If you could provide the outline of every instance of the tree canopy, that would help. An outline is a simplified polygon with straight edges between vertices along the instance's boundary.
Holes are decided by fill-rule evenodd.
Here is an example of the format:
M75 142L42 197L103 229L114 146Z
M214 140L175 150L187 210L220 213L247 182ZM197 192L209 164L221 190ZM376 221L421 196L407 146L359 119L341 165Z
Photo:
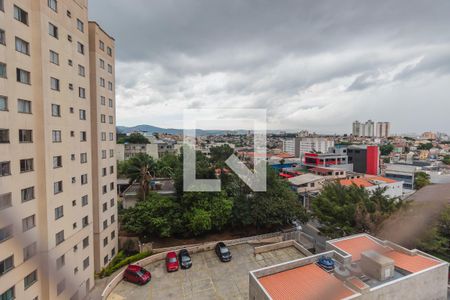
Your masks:
M424 251L432 254L442 258L448 261L450 260L450 207L449 204L441 214L435 225L431 228L419 242L418 248Z
M313 215L321 224L320 231L327 236L331 238L335 238L363 232L375 232L384 220L397 210L404 205L402 201L396 198L389 197L384 194L386 189L380 189L370 192L363 188L355 185L349 186L343 186L338 183L330 183L325 186L321 193L312 202L312 209Z
M380 148L381 155L386 156L391 154L394 149L394 145L390 144L386 144L388 145L382 145Z
M415 189L419 190L426 186L431 184L430 175L424 172L418 172L415 174L415 178L414 183Z
M128 143L133 144L148 144L150 143L148 139L143 135L140 133L132 133L129 135L120 135L117 142L120 144Z

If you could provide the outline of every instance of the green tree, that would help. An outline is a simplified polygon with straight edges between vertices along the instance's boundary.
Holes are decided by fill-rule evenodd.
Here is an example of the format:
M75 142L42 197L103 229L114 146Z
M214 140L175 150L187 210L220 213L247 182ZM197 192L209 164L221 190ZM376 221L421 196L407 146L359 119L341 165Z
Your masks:
M450 207L449 204L441 214L438 219L436 223L419 241L418 248L424 251L435 255L444 259L448 261L450 260Z
M386 145L382 145L380 148L381 155L386 156L390 155L394 149L394 146L392 144L388 144Z
M195 235L200 235L211 230L212 226L211 217L211 213L203 209L199 208L194 208L194 209L188 212L187 215L187 224L190 231L191 232Z
M141 190L143 193L143 199L145 199L149 189L149 184L152 178L155 177L156 169L156 164L152 157L148 155L143 153L139 153L129 159L127 163L127 167L125 171L126 177L130 179L131 182L137 182L140 184Z
M118 143L121 144L127 143L134 144L148 144L150 143L148 139L143 135L140 133L131 133L130 135L126 136L121 135L119 139L118 137Z
M443 159L443 163L447 165L450 165L450 155L446 155Z
M420 150L429 150L433 148L433 145L430 141L429 143L421 144L418 146L419 151Z
M415 174L415 178L414 183L415 189L419 190L426 186L431 184L431 182L430 175L424 172L418 172Z
M215 166L219 168L224 168L226 164L225 165L225 161L234 153L234 150L228 145L227 144L220 146L216 147L212 147L210 150L210 157L211 163Z
M312 206L313 216L321 223L320 231L331 238L335 238L362 232L375 232L382 222L403 205L403 202L398 199L389 197L384 195L386 189L378 189L373 192L368 191L362 187L354 185L348 187L340 185L339 183L330 183L325 185L321 193L312 200Z

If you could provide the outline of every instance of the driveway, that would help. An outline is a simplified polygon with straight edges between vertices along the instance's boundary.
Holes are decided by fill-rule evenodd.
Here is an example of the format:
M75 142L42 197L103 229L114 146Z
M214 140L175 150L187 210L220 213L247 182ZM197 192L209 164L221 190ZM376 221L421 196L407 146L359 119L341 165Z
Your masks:
M232 261L227 263L220 262L213 250L192 255L193 265L189 270L181 270L171 273L167 273L164 261L160 261L144 267L152 273L152 281L148 284L144 286L138 286L128 282L122 281L113 291L107 300L137 299L190 299L194 300L211 299L248 299L249 279L249 271L276 264L304 257L305 256L293 247L285 248L261 254L255 256L253 245L245 244L229 247L233 257Z

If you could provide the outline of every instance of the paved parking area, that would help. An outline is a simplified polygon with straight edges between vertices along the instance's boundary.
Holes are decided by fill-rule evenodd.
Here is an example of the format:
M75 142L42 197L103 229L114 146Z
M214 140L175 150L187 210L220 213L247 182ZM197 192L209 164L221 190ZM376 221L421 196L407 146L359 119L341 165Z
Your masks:
M192 255L193 265L190 269L170 273L166 272L164 260L144 267L151 272L152 278L151 282L144 286L139 286L128 282L122 281L113 291L107 300L137 299L150 299L154 300L175 299L190 299L194 300L211 299L248 299L248 276L249 271L299 258L305 256L293 247L286 248L264 253L259 255L254 256L254 247L248 244L243 244L229 247L233 257L232 261L227 263L221 263L214 251L210 251L194 254Z

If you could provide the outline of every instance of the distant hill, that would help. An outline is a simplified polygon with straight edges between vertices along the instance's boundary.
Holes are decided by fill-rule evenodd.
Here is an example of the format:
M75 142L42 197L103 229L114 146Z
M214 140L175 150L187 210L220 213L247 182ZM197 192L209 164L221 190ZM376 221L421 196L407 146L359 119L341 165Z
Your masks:
M151 134L154 133L163 133L177 135L183 135L183 130L181 129L167 128L163 128L150 125L138 125L131 127L121 126L117 126L117 131L121 133L126 133L124 134L135 132L146 132ZM231 131L217 130L204 130L198 129L196 133L198 136L209 135L218 135L225 134ZM239 130L241 131L236 131L233 133L245 133L246 131Z

